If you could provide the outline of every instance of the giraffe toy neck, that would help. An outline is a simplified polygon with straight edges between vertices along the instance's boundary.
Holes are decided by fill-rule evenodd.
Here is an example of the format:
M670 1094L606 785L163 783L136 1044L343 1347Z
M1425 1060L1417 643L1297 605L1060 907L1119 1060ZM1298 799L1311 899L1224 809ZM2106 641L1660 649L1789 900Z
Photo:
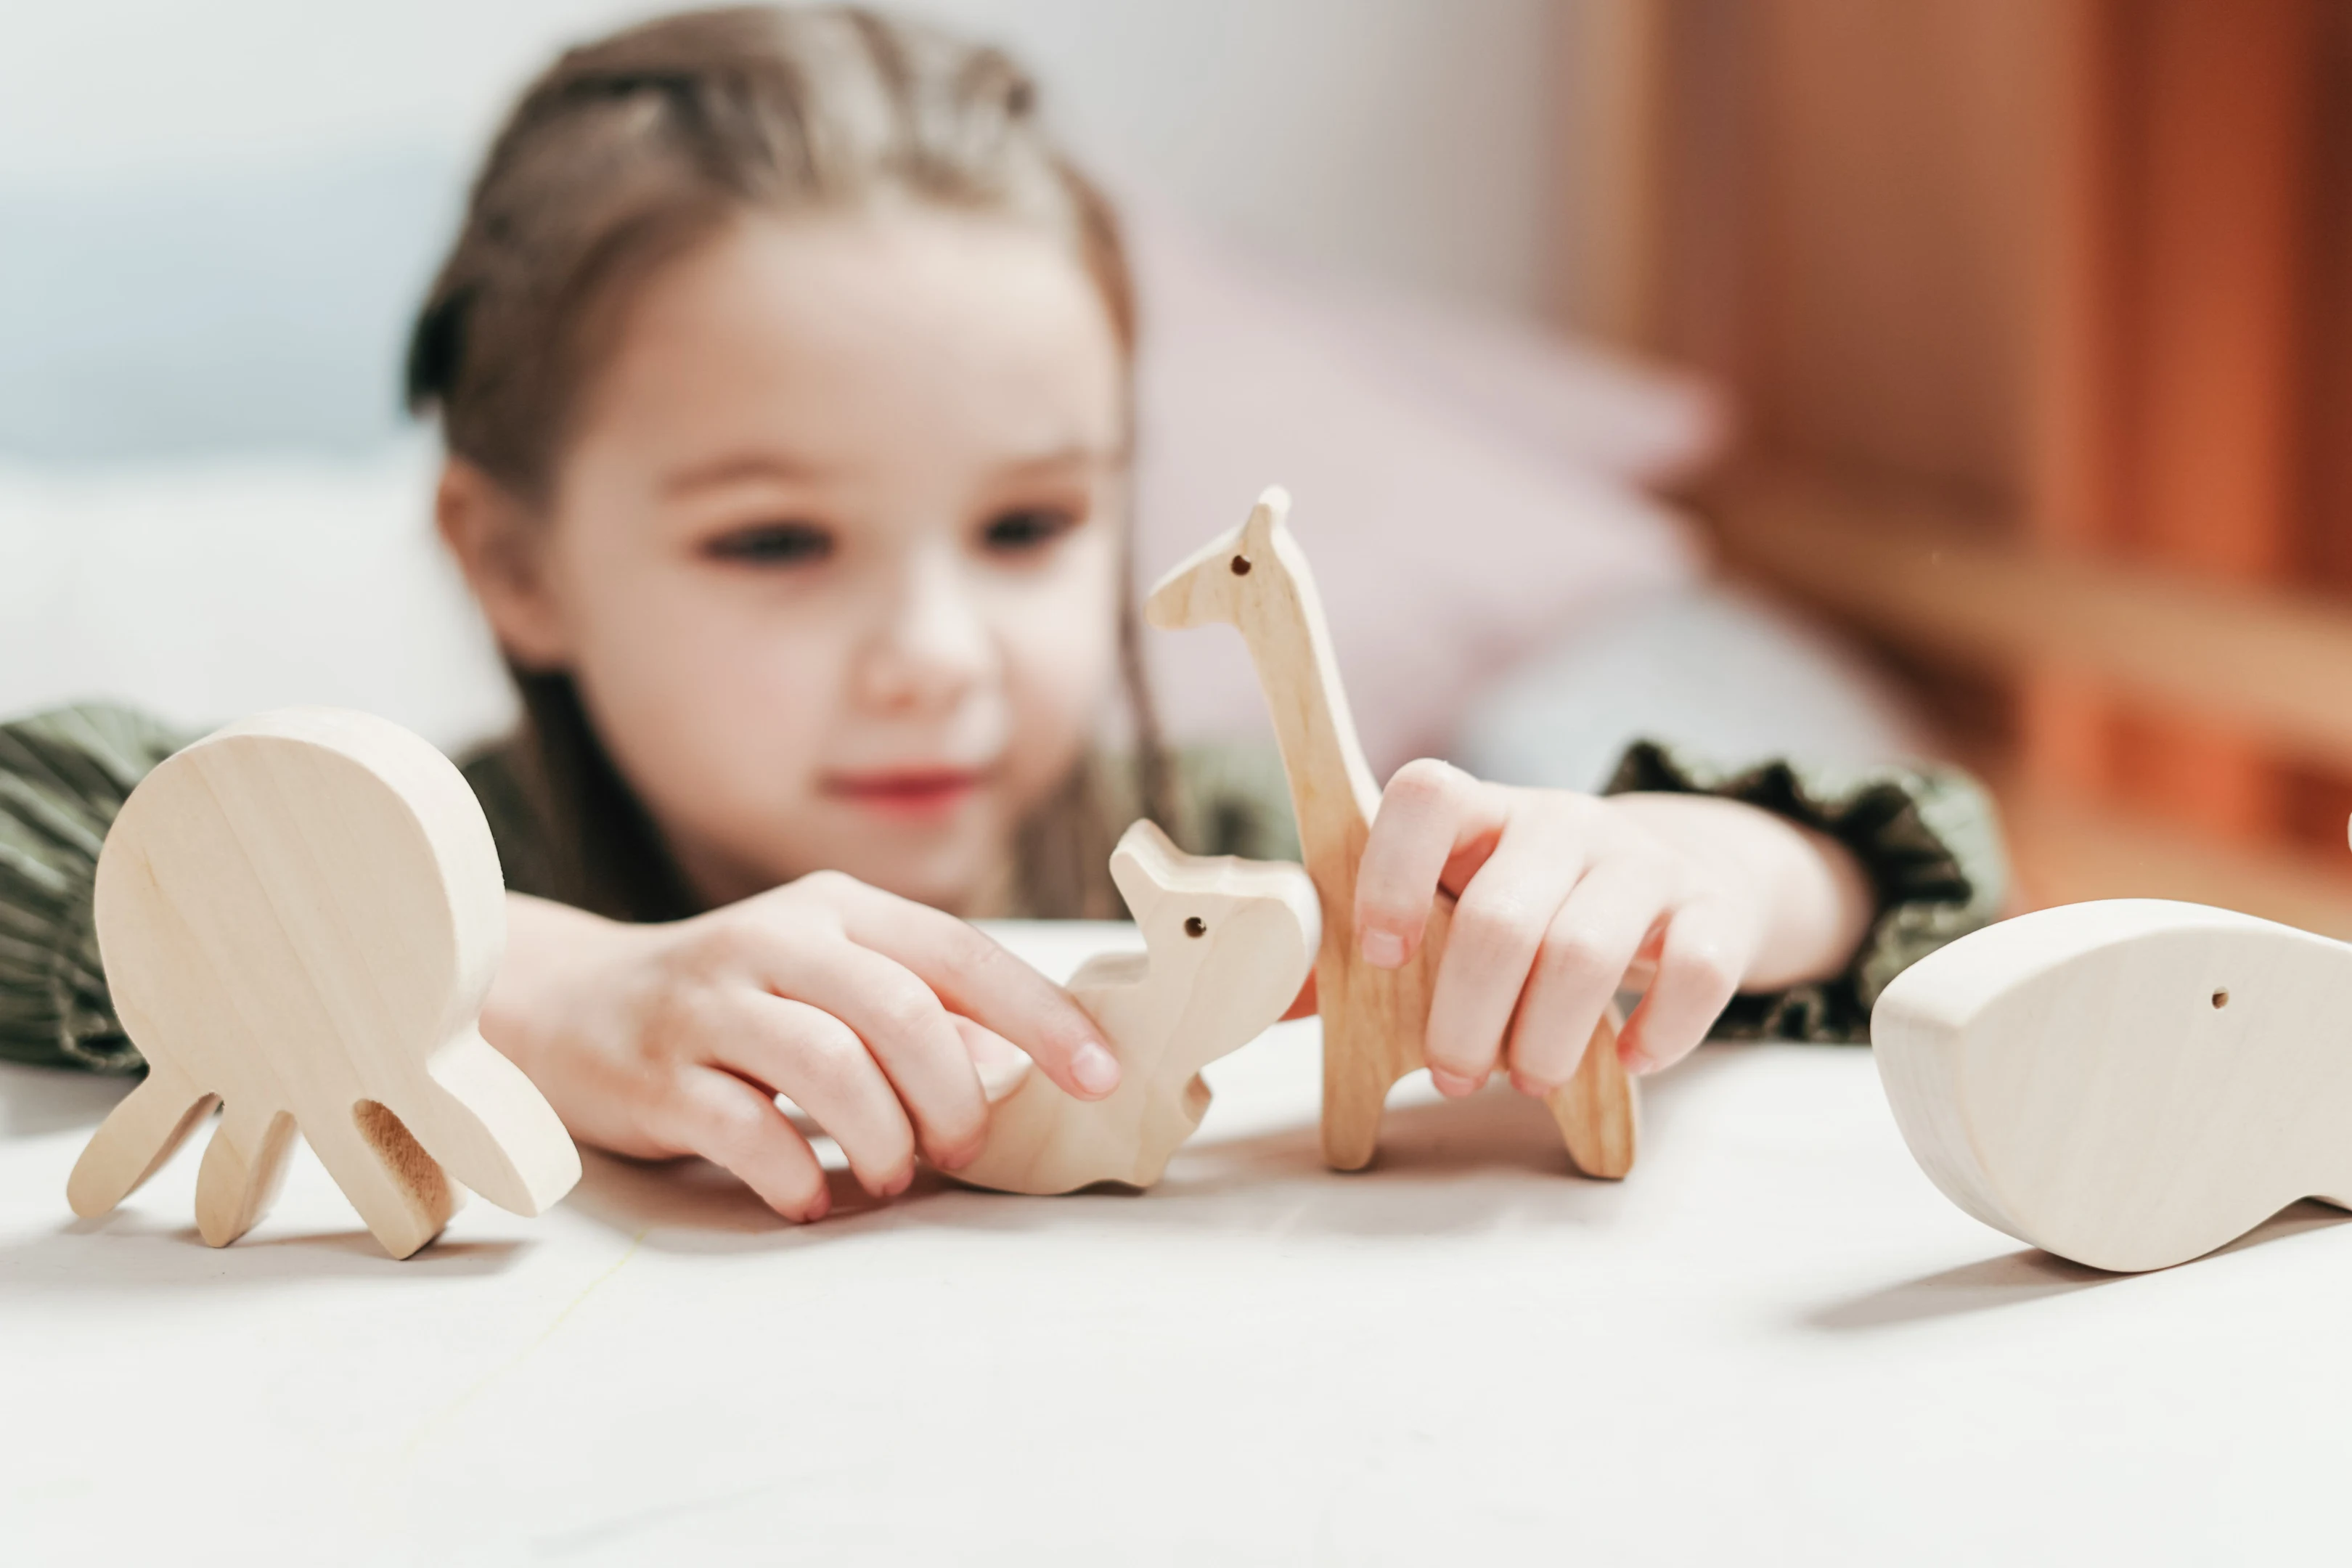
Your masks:
M1358 739L1318 593L1303 552L1278 523L1251 563L1265 579L1245 595L1238 622L1271 711L1307 858L1319 885L1352 887L1354 868L1380 795Z

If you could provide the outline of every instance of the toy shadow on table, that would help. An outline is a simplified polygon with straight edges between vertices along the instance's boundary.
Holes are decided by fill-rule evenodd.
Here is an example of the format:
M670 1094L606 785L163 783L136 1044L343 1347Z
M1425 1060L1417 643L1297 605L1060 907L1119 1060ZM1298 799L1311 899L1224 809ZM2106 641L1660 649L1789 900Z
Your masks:
M1802 1325L1827 1333L1866 1331L2004 1309L2092 1289L2124 1287L2161 1278L2160 1274L2117 1273L2080 1264L2036 1247L2028 1247L1880 1288L1818 1307L1801 1315ZM2302 1200L2288 1206L2233 1241L2203 1257L2204 1262L2352 1221L2352 1215L2315 1200Z
M834 1212L814 1226L796 1226L777 1215L730 1173L699 1160L642 1162L583 1149L583 1173L565 1206L653 1249L688 1253L753 1251L821 1245L906 1226L1023 1234L1115 1224L1123 1229L1315 1232L1366 1237L1462 1235L1503 1222L1582 1227L1612 1225L1641 1186L1560 1178L1567 1165L1556 1121L1544 1104L1498 1085L1465 1100L1395 1104L1385 1112L1380 1161L1364 1173L1331 1173L1323 1163L1316 1108L1302 1105L1295 1123L1229 1139L1194 1140L1177 1152L1162 1183L1149 1193L1108 1185L1055 1199L970 1191L924 1168L908 1192L890 1201L873 1200L845 1170L832 1172ZM1646 1082L1645 1120L1653 1151L1672 1149L1679 1103L1706 1079L1732 1066L1737 1047L1704 1051Z
M530 1244L518 1239L444 1239L404 1262L387 1256L374 1237L362 1226L330 1231L250 1235L233 1249L208 1246L195 1226L149 1214L119 1212L100 1218L72 1220L48 1233L0 1247L0 1299L170 1292L223 1293L303 1279L364 1279L417 1282L500 1274L520 1261Z

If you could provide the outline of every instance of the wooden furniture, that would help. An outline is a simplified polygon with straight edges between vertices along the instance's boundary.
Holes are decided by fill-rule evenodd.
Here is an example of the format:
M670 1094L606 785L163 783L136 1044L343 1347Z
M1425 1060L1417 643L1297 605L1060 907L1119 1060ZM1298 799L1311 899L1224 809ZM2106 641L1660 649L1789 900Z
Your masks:
M1019 1193L1060 1194L1105 1181L1146 1189L1159 1181L1170 1156L1197 1127L1212 1099L1201 1069L1256 1037L1283 1016L1307 980L1319 942L1319 917L1313 882L1295 865L1186 856L1147 818L1128 828L1110 858L1112 875L1146 943L1146 952L1101 954L1080 967L1068 987L1100 1026L1121 1068L1121 1084L1107 1100L1076 1100L1034 1069L990 1091L993 1104L988 1142L980 1157L953 1174L971 1185Z
M1363 960L1354 925L1355 875L1380 797L1357 739L1305 552L1284 526L1290 499L1278 488L1265 492L1242 526L1213 540L1157 584L1146 605L1151 624L1168 629L1225 622L1241 629L1276 723L1307 867L1322 900L1321 941L1316 966L1318 1004L1325 1032L1324 1153L1336 1170L1360 1170L1375 1157L1383 1105L1392 1084L1420 1067L1432 986L1444 947L1452 901L1442 890L1417 954L1401 969L1381 969ZM1636 1132L1635 1087L1616 1053L1617 1016L1612 1009L1596 1027L1572 1079L1546 1098L1576 1168L1591 1177L1621 1178L1634 1163Z
M2352 800L2352 732L2341 698L2352 660L2352 8L2304 0L1598 0L1576 71L1639 82L1593 99L1574 194L1581 326L1716 373L1745 412L1741 463L1698 498L1736 564L1840 619L1906 664L1958 749L2002 794L2028 903L2141 894L2200 899L2352 935L2352 865L2333 850Z
M2213 1251L2306 1195L2352 1207L2352 1052L2346 1049L2343 1021L2352 1009L2352 946L2231 910L2164 900L2105 900L2050 908L1993 925L1937 951L1896 977L1879 999L1872 1018L1873 1051L1898 1123L1920 1164L1948 1198L1983 1222L2067 1258L2118 1272L2163 1268Z
M309 1142L387 1252L405 1258L439 1234L460 1201L459 1182L516 1214L536 1215L561 1198L580 1175L579 1156L557 1117L523 1074L479 1037L476 1020L504 947L504 891L494 844L474 795L454 766L420 738L372 715L322 708L268 712L222 730L163 762L130 795L107 838L96 875L96 923L114 1005L150 1071L98 1130L74 1167L68 1189L73 1211L87 1218L107 1214L157 1170L216 1103L225 1109L203 1159L194 1201L201 1236L216 1247L240 1237L268 1212L298 1132Z

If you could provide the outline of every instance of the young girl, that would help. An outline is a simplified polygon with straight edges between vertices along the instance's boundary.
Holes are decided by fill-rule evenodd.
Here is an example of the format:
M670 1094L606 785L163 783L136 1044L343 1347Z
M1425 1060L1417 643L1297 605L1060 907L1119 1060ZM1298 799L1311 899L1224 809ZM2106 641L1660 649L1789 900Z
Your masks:
M509 884L509 944L482 1025L584 1140L631 1156L706 1155L791 1219L816 1220L830 1204L818 1158L774 1102L786 1094L831 1132L869 1192L901 1192L919 1155L951 1171L982 1147L988 1120L974 1062L1020 1050L1073 1095L1107 1094L1118 1069L1074 1002L959 917L1116 915L1104 862L1117 829L1143 810L1199 852L1290 853L1278 772L1159 746L1139 669L1125 518L1135 307L1112 214L1038 128L1029 83L1000 53L862 12L740 9L672 16L568 53L529 89L490 150L457 240L415 329L408 394L446 437L436 514L523 692L521 731L464 764L496 833ZM1954 774L1892 770L1826 784L1784 764L1703 780L1644 746L1608 796L1498 787L1423 761L1390 782L1363 858L1356 921L1369 962L1404 963L1442 886L1460 899L1428 1026L1427 1059L1444 1093L1470 1094L1498 1071L1530 1094L1566 1081L1601 1011L1622 985L1646 989L1619 1046L1637 1071L1675 1061L1715 1027L1854 1038L1875 993L1902 963L1990 916L2002 877L1982 798ZM110 1007L90 929L89 879L107 821L141 774L185 739L119 710L77 709L0 729L0 1047L19 1058L137 1068ZM1118 758L1097 744L1121 699L1134 743Z

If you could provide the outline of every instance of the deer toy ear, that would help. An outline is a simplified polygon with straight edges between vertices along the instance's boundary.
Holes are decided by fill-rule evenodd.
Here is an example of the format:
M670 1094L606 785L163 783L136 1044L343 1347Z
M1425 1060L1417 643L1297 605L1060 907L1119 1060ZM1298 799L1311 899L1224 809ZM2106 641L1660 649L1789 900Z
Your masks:
M1174 884L1183 857L1167 835L1148 818L1139 818L1126 830L1109 859L1112 877L1137 924L1146 926L1164 893Z

